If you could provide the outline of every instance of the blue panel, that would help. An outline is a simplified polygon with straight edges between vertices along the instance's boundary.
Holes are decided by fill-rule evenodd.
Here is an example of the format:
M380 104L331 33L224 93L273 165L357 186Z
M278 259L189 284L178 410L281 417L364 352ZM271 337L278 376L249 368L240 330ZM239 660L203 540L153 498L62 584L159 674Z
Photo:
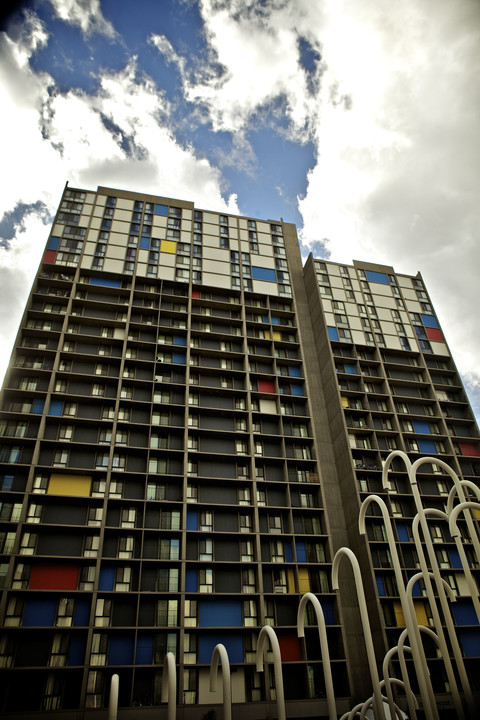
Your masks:
M44 409L45 404L45 400L43 399L38 399L33 401L32 413L38 414L42 414Z
M133 636L118 636L112 635L109 642L108 663L110 665L128 665L132 664L133 660L134 640Z
M239 663L243 662L243 644L241 634L230 634L220 633L213 635L208 634L199 636L199 663L210 664L213 651L217 644L222 643L225 647L227 651L230 663Z
M143 235L140 239L140 248L142 249L146 249L148 250L150 246L150 237L144 236Z
M476 657L480 656L480 632L476 629L472 629L470 630L459 630L458 633L463 650L466 657Z
M102 567L100 571L99 581L98 588L101 591L106 591L113 590L114 578L114 567Z
M90 601L86 598L79 597L76 601L75 609L74 622L74 626L89 626L90 606Z
M407 528L405 523L399 523L399 521L396 525L397 532L398 538L400 542L408 542L409 538Z
M412 422L415 432L425 434L431 434L431 431L428 423L426 422L418 421L414 421Z
M153 637L148 635L139 635L137 640L135 664L139 665L146 664L152 664L153 656Z
M276 325L279 324L280 324L279 318L275 316L272 316L271 319L271 323ZM265 320L265 322L268 322L268 320Z
M174 353L173 356L173 362L176 364L185 364L186 360L186 357L184 353Z
M460 556L456 548L452 548L447 550L451 561L452 568L460 569L462 568L462 564L460 558Z
M186 338L185 336L181 336L175 335L174 338L174 345L179 346L186 346Z
M268 323L269 321L268 315L264 315L262 316L262 320L264 323ZM272 317L272 319L272 324L274 321ZM277 318L277 322L278 324L278 320Z
M435 444L433 440L420 440L419 438L418 443L420 451L421 452L425 454L437 454L437 452Z
M48 244L47 248L51 250L57 250L59 246L60 240L61 238L56 236L52 236L49 241Z
M365 272L368 281L388 285L389 283L388 276L384 273L374 271L366 270Z
M223 601L207 600L200 600L198 605L199 609L198 622L199 627L242 627L243 623L242 612L242 603L238 600L227 600Z
M0 489L4 490L5 491L9 491L12 489L13 483L15 477L16 476L7 474L7 475L0 476L0 483L1 481Z
M321 603L322 610L324 615L325 621L327 625L336 624L335 621L334 608L333 601L322 600Z
M293 395L302 396L304 395L303 390L303 385L293 384L291 386L291 394Z
M80 666L84 664L85 657L86 643L86 638L75 635L71 636L68 658L68 666Z
M357 374L357 369L355 365L347 364L345 364L345 372L351 374Z
M167 216L168 214L168 206L160 204L155 204L155 214L158 215Z
M273 282L276 282L276 275L275 270L256 266L252 266L251 271L252 269L252 278L258 280Z
M301 377L301 372L300 367L296 366L289 366L289 375L292 377Z
M104 277L92 277L90 280L90 284L94 285L111 287L114 288L121 288L121 279L117 280Z
M293 558L292 553L291 541L287 541L286 543L285 541L285 553L286 561L288 562L292 562Z
M54 416L61 416L63 411L63 401L53 401L53 400L50 402L49 415Z
M187 524L186 529L189 530L197 530L198 528L198 518L197 511L195 510L189 510L191 509L187 510Z
M186 569L185 586L185 592L197 592L197 569Z
M297 562L306 562L307 560L306 555L306 551L305 542L296 540L295 542L296 548Z
M28 600L25 603L22 625L25 627L46 626L50 627L53 626L56 614L57 603L56 599L42 598L38 598L34 599Z
M385 592L383 580L382 576L376 575L376 581L378 594L381 598L385 596Z
M329 326L327 327L329 339L331 341L338 341L339 339L338 332L336 328L337 327Z
M412 589L412 597L422 597L422 591L418 581L414 584L414 585ZM409 578L416 573L410 572L409 574Z
M451 604L451 606L454 616L455 621L457 625L479 625L478 620L473 603L469 600L457 600L456 602Z
M438 322L434 316L427 314L420 314L423 323L426 327L435 328L439 328L439 326Z

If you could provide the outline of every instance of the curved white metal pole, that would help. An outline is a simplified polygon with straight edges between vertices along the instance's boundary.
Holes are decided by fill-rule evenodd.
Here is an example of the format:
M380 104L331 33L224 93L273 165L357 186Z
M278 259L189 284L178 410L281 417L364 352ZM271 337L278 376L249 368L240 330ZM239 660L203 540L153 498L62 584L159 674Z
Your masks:
M116 720L118 711L119 680L119 674L114 674L111 678L110 690L109 699L108 716L108 720Z
M325 683L328 713L329 720L337 720L336 707L332 676L331 666L326 629L326 625L322 607L317 597L312 593L308 592L303 595L300 602L297 613L297 633L298 637L304 637L305 633L304 628L306 607L309 602L313 605L315 611L317 622Z
M435 508L427 508L415 516L412 525L412 530L422 572L426 590L436 629L441 645L441 651L445 656L445 665L450 682L454 684L455 689L450 687L455 699L455 694L457 683L446 642L441 619L438 609L431 579L432 575L437 589L438 598L444 617L444 621L450 641L458 672L468 706L473 711L473 699L462 655L445 591L445 586L452 590L443 579L441 575L435 551L428 527L427 515L432 515L448 521L447 515L442 511ZM421 526L432 570L428 570L419 533L419 526ZM457 700L458 705L457 710L459 717L463 717L461 707L460 695L458 693Z
M449 493L447 504L447 514L449 515L453 508L455 496L457 496L460 503L470 500L470 497L465 493L465 489L470 490L475 494L478 500L480 500L480 488L471 481L465 480L460 480L454 471L447 465L441 462L435 461L446 469L454 484ZM476 554L480 559L480 543L474 523L470 512L465 517L471 541L475 549Z
M441 653L457 712L458 718L463 718L464 714L461 699L458 691L456 677L455 677L448 650L445 640L441 623L440 621L438 627L436 624L437 634L436 632L437 643ZM426 586L429 582L431 589L431 582L430 577L434 575L427 569L425 574L423 571L415 574L408 581L406 590L409 601L414 609L413 592L413 587L418 580L423 579ZM442 579L441 581L445 588L452 602L457 601L450 586ZM432 594L433 600L428 596L429 603L435 618L434 610L438 618L438 613L432 587ZM424 631L425 626L419 626L420 631Z
M408 633L407 629L404 629L400 635L397 647L400 666L403 680L404 680L405 687L409 709L409 716L412 720L416 720L416 709L418 709L418 703L415 695L411 689L411 685L405 658L405 651L412 653L412 650L410 646L405 645L405 640L407 639ZM427 664L428 682L429 686L431 689L430 673Z
M359 715L360 720L364 720L365 716L368 711L374 700L373 695L364 702ZM394 711L394 715L391 716L391 720L395 720L394 719L396 715L399 719L399 720L403 720L403 714L400 708L395 704ZM387 704L387 697L382 694L382 700ZM392 683L397 679L392 678ZM383 686L383 680L380 685ZM399 680L396 682L401 683Z
M276 690L276 694L277 712L278 720L286 720L283 681L281 658L280 649L277 636L275 632L271 626L264 626L261 630L258 638L256 656L256 668L257 672L264 672L264 653L266 649L267 639L271 639L270 640L274 661L274 671Z
M341 716L339 720L353 720L353 719L357 713L358 714L363 706L363 703L359 703L350 711L348 711Z
M393 696L392 684L399 684L406 690L408 685L404 682L394 677L390 677L389 672L390 663L394 655L397 654L400 656L398 645L389 650L384 657L382 668L383 672L383 684L385 688L391 717L393 718L396 711L397 705ZM407 700L409 705L409 710L412 704L413 710L413 714L410 714L410 720L415 720L416 716L415 708L416 699L412 692L409 683L408 686ZM404 649L411 650L411 648L405 645ZM413 704L410 695L412 695L415 701Z
M386 720L381 695L379 684L379 679L368 614L361 573L357 558L349 548L343 547L336 552L333 560L332 569L332 586L334 590L339 590L338 577L339 565L342 557L347 557L352 567L360 612L365 644L367 653L367 657L373 689L374 705L374 711L375 717L381 720Z
M412 649L412 654L421 697L426 720L438 720L438 712L432 687L428 680L429 675L427 663L419 632L415 614L411 612L411 608L406 595L402 569L398 553L397 546L388 509L383 499L377 495L369 495L362 503L359 514L359 531L362 536L366 533L366 512L371 503L375 503L381 510L385 528L401 605Z
M468 501L459 504L452 509L449 515L449 531L455 541L468 586L479 624L480 624L480 599L477 585L471 572L469 562L465 552L457 522L458 515L466 509L471 508L476 509L480 511L480 503ZM477 556L477 559L480 563L480 556Z
M224 712L224 720L231 720L232 714L231 683L230 665L227 650L223 644L217 644L212 655L210 667L210 691L216 692L217 688L217 677L219 660L221 660L222 672L223 704Z
M167 720L175 720L176 712L176 675L175 658L172 652L167 652L164 660L162 678L161 701L166 703L168 700L167 715Z

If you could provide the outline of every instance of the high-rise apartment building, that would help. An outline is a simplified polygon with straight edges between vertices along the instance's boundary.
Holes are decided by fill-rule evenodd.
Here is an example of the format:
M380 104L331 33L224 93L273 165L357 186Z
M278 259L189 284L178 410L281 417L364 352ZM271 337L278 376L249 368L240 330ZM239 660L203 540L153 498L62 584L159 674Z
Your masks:
M160 705L163 659L170 650L176 657L179 706L185 720L198 719L218 702L210 691L209 666L214 646L225 644L232 668L233 703L248 717L264 717L275 697L274 674L255 672L257 637L263 624L275 627L282 655L287 711L290 717L328 716L322 661L312 606L307 609L306 641L297 638L297 608L302 594L312 592L319 598L326 620L338 715L371 692L351 570L342 569L340 593L333 592L331 574L334 553L342 546L352 547L360 562L378 660L397 642L404 623L381 517L369 513L366 540L357 531L360 502L370 493L379 493L388 505L406 580L419 569L410 527L416 511L406 471L399 457L393 461L388 492L382 489L381 466L393 449L403 450L411 458L436 456L477 486L480 475L479 432L421 277L396 274L392 268L356 262L350 267L310 258L303 269L294 225L201 211L193 203L99 187L96 192L66 188L25 312L0 400L0 621L1 712L9 718L61 711L62 718L92 717L107 706L111 675L119 674L122 711ZM480 632L456 547L445 524L435 518L430 525L440 568L458 599L452 609L465 665L474 687L480 659ZM438 462L421 466L418 484L425 506L444 510L451 481ZM429 640L425 641L435 689L447 718L455 706L442 660ZM473 574L478 576L479 560L470 539L477 521L459 520ZM420 624L431 625L431 610L418 585L415 609Z

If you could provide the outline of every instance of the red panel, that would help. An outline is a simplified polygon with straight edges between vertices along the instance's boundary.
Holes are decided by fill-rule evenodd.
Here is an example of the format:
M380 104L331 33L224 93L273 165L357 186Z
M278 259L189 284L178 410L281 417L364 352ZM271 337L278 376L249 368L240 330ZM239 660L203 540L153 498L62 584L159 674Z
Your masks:
M426 330L427 335L429 339L430 340L434 341L445 342L445 340L442 331L438 328L431 328L427 327Z
M274 393L275 391L275 387L274 382L270 381L258 381L258 390L259 392L270 393Z
M200 291L198 290L192 290L192 298L200 299Z
M30 589L61 590L76 590L78 585L79 567L71 565L56 565L35 565L32 569L30 584Z
M51 263L51 264L55 262L56 252L55 250L46 250L43 258L43 262L47 263Z
M278 638L281 654L282 661L296 661L301 660L300 646L297 636L293 634L285 635L279 634Z
M462 455L469 456L479 456L480 454L477 444L471 443L459 442L460 450L461 448Z

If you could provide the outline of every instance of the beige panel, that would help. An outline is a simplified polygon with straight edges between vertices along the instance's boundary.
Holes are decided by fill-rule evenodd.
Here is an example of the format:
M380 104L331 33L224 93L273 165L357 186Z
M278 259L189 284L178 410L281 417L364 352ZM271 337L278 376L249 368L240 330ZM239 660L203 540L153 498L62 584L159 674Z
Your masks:
M390 309L389 309L382 307L376 306L377 314L379 319L385 321L391 321L392 317Z
M111 231L124 234L124 235L129 233L130 227L130 223L124 222L119 221L121 220L113 220L111 228Z
M271 269L275 270L275 262L273 257L268 257L264 255L260 255L252 254L251 257L251 262L252 266L255 266L263 268Z
M397 309L397 304L395 299L392 295L392 297L383 297L381 301L380 300L382 307L392 309Z
M352 279L352 289L357 292L360 292L361 290L360 282L356 279Z
M239 251L239 242L237 239L233 239L231 237L229 241L230 249L230 250L237 251Z
M144 263L137 262L135 274L138 276L145 277L147 273L147 265L148 264Z
M148 261L149 251L144 249L139 249L138 254L138 261L142 263L147 263Z
M392 296L392 291L390 286L379 283L370 283L370 290L375 297L375 295L386 296Z
M192 237L191 233L181 231L180 236L180 240L183 242L191 243Z
M258 232L258 230L257 229L257 234L258 242L264 244L268 245L272 245L271 235L269 233L263 232ZM258 227L258 222L257 225Z
M158 271L158 277L165 280L174 280L175 278L175 272L174 268L172 268L161 266Z
M229 250L222 249L209 247L204 247L203 251L204 267L205 269L209 269L215 272L216 270L210 265L214 261L221 262L223 267L224 263L228 269L229 274L230 272L230 263ZM208 265L205 264L205 260L208 260L210 264Z
M83 212L80 214L79 225L80 227L84 227L88 225L91 216L91 212Z
M338 276L340 275L340 267L331 263L326 263L327 270L328 274Z
M359 316L359 313L357 304L352 302L346 302L345 306L346 308L346 313L349 317L356 316L354 317Z
M249 243L250 242L241 240L240 243L241 248L241 252L246 252L248 253L250 248L249 247Z
M433 352L436 354L449 356L450 354L447 346L445 343L437 342L430 341L432 348Z
M275 400L264 399L260 399L260 412L264 413L273 414L277 414L277 406Z
M155 215L153 217L153 226L157 228L166 228L167 226L167 216Z
M117 220L130 223L132 217L131 212L120 208L116 208L114 216L115 220Z
M234 239L238 239L238 230L235 226L235 228L229 227L229 236L230 240Z
M109 272L123 273L123 261L115 259L109 258L105 258L103 270Z
M98 230L89 230L87 233L87 240L96 244L97 240L98 240L99 232Z
M106 255L105 257L109 259L115 258L116 259L125 259L125 247L117 245L109 244L107 247Z
M382 320L381 322L382 332L385 333L394 335L398 335L397 331L393 322L389 321Z
M219 227L220 226L209 223L205 223L204 221L203 226L203 236L207 235L219 237Z
M203 219L204 229L206 224L212 224L217 226L218 228L219 222L219 218L218 214L214 214L206 212L203 212Z
M360 317L350 316L349 321L350 329L353 330L363 330L363 326L362 325Z
M342 288L335 288L335 286L332 290L332 299L337 300L345 302L346 300L346 293L344 289Z
M181 226L181 230L186 232L191 233L192 229L192 224L190 220L186 220L182 217Z
M81 269L91 269L92 257L91 255L84 255L81 260L80 265Z
M259 254L252 254L252 264L256 264L253 261L254 258L259 256L263 257L274 258L273 247L272 245L259 244Z
M363 331L356 330L352 330L352 339L354 343L364 344L365 343L365 339Z
M96 242L92 242L88 241L84 243L84 255L88 255L86 254L92 255L94 254L96 246Z
M385 341L386 346L391 349L403 349L400 341L398 337L399 336L388 335L384 335Z
M239 234L239 238L244 241L248 241L249 237L248 234L248 230L244 229L241 227L240 226Z
M211 273L204 271L202 277L203 283L201 284L206 285L230 289L231 285L231 281L230 276Z
M408 311L413 312L419 313L422 312L420 303L418 300L412 301L414 300L409 300L405 302L406 307Z
M184 219L191 220L192 218L192 211L189 209L183 209L182 212L182 216Z
M122 198L117 198L116 207L118 209L128 210L132 211L134 207L134 202L132 199Z
M258 220L256 224L257 226L257 232L262 233L270 233L270 225L264 222L259 221Z
M100 207L102 208L102 212L103 214L103 209L106 203L107 196L103 195L99 195L97 196L96 197L96 204Z
M91 222L91 228L94 229L100 229L101 222L101 218L99 217L92 217Z
M109 238L109 244L121 245L125 248L127 245L127 238L125 234L116 232L111 232Z
M219 237L207 236L203 235L203 247L206 248L213 248L220 249L219 246Z
M52 231L52 235L55 236L61 236L63 235L64 227L66 227L62 224L55 224L53 227Z
M104 211L104 207L101 207L103 206L97 204L94 208L93 212L92 214L96 217L103 217Z
M328 326L334 326L335 324L334 316L333 313L327 313L326 311L325 316L325 321Z
M114 329L114 335L113 335L115 339L124 339L125 337L125 328L121 328L117 327L115 328Z
M237 229L238 227L238 218L234 216L229 216L228 218L228 222L230 230L234 228Z
M413 284L411 279L407 277L403 276L397 275L397 282L400 287L405 288L412 288Z
M160 252L159 261L159 266L174 267L175 265L176 257L177 256L171 253Z
M333 311L333 307L332 302L330 299L326 298L324 298L322 304L325 311L326 312L332 313Z
M247 220L244 218L240 218L242 217L238 218L239 227L240 229L247 230L248 226Z
M405 289L403 292L403 296L405 300L413 300L417 301L418 297L416 293L413 289Z
M276 283L272 282L268 282L257 280L253 280L253 291L255 292L278 296L278 287Z
M343 279L339 276L334 276L330 277L330 283L333 289L335 287L340 288L344 288Z
M86 195L85 202L91 204L92 204L95 202L96 194L94 193L87 193ZM100 195L97 199L98 202Z

